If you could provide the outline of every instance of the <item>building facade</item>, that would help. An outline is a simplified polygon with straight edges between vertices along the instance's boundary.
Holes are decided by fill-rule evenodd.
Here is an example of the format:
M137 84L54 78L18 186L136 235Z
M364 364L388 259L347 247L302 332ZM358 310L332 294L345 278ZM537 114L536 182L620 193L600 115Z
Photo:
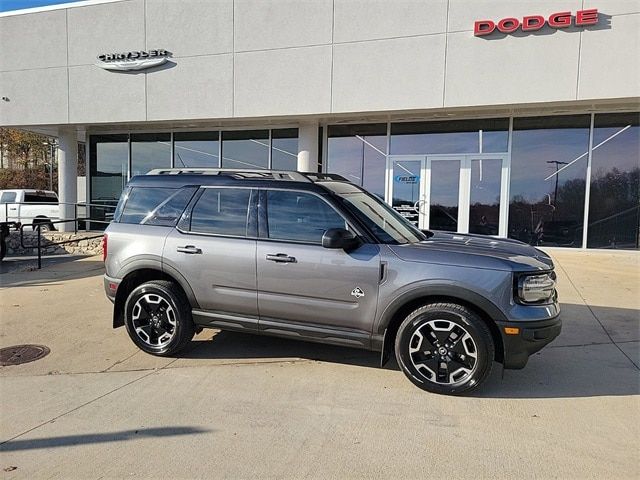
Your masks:
M337 173L377 194L420 228L495 235L546 246L639 249L640 236L640 3L635 0L480 1L464 0L92 0L53 7L0 14L0 124L59 136L60 199L75 202L75 142L87 142L88 199L94 204L114 205L129 177L162 167L274 168Z

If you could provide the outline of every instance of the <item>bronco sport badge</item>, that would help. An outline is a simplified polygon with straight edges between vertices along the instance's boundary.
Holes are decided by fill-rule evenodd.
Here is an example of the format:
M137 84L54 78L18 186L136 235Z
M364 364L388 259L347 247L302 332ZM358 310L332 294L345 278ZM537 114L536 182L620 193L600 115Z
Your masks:
M360 287L356 287L351 291L351 295L357 298L364 297L365 295L365 294Z

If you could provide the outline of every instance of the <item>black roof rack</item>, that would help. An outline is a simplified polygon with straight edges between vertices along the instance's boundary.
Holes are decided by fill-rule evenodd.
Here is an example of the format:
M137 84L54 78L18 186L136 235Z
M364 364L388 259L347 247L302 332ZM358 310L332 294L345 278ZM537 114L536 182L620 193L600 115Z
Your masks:
M220 175L229 176L237 179L272 180L311 182L327 180L340 181L346 181L345 178L335 174L313 173L303 173L295 171L277 170L241 169L207 168L168 168L164 169L155 169L148 172L147 175Z

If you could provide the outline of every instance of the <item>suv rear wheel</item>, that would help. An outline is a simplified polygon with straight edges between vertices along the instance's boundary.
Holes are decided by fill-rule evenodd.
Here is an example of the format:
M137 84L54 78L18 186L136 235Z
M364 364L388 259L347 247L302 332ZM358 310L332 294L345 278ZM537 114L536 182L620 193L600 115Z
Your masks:
M156 280L147 282L135 288L129 295L125 304L125 323L129 336L138 347L148 353L161 356L169 356L178 353L190 342L194 335L195 329L191 314L191 307L183 292L173 282Z
M486 325L478 315L464 306L452 303L435 303L425 305L408 315L399 327L395 343L396 358L405 375L417 386L430 392L444 394L455 394L468 393L484 382L489 375L492 367L495 349L492 337Z

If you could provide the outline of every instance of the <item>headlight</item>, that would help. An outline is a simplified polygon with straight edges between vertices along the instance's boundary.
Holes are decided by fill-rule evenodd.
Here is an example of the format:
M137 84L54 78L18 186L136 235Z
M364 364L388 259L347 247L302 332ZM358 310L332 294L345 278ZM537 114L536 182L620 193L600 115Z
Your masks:
M524 303L531 304L549 303L553 299L555 292L556 277L554 272L549 272L551 273L523 275L519 277L517 287L517 295L520 301Z

